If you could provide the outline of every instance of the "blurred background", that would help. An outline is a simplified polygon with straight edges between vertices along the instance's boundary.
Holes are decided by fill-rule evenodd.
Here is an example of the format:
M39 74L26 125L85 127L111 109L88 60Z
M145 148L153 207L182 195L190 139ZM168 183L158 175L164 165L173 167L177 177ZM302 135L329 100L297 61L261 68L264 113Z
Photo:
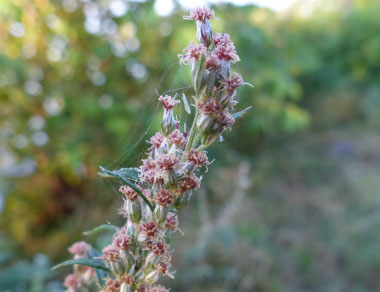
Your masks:
M231 2L213 1L207 2L216 12L219 21L212 21L214 32L228 32L235 43L241 59L233 68L255 87L239 88L240 109L253 104L253 109L224 136L225 140L209 150L210 157L216 160L190 205L181 213L180 222L184 237L178 233L173 237L175 280L163 281L174 291L356 291L380 291L380 0L236 1ZM0 0L0 291L63 291L60 281L70 270L50 271L52 265L70 257L66 248L75 241L84 239L100 248L109 240L109 235L84 238L82 232L102 223L122 224L122 218L116 213L121 202L116 183L97 176L99 164L111 168L136 165L147 147L146 140L159 126L162 113L156 98L161 93L182 93L189 83L188 68L179 67L177 55L195 38L195 24L181 19L191 6L205 1L52 0Z

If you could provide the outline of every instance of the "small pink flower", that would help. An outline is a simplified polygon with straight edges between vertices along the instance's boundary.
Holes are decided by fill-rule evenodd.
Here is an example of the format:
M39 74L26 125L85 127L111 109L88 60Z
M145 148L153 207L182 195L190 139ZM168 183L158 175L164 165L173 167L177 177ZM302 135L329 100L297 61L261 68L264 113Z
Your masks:
M164 189L160 189L155 195L155 199L158 204L162 206L167 207L174 202L174 199L168 190Z
M185 176L183 180L181 181L180 188L181 193L192 189L199 188L200 186L200 181L198 177L194 174L190 174L192 175Z
M107 278L106 281L106 287L104 291L105 292L119 292L121 287L121 284L119 280L115 279Z
M126 202L125 202L122 207L121 206L118 210L118 214L122 216L124 217L122 218L128 218L128 211L126 207Z
M148 157L148 158L143 160L143 164L140 167L140 173L139 177L141 181L141 182L145 182L150 184L153 185L155 176L156 174L156 167L157 163L156 162L152 157Z
M186 142L186 139L182 133L177 129L175 129L168 137L170 142L180 148L181 147L185 146Z
M141 165L140 168L142 171L154 169L156 166L156 161L150 156L146 159L141 160L143 161L142 167Z
M148 292L152 291L149 289L151 289L151 285L147 284L142 284L133 292Z
M135 283L135 277L132 275L122 275L124 276L120 277L120 282L123 283L128 284L126 285L131 285Z
M206 114L211 114L218 113L222 108L222 107L219 101L214 98L210 98L206 100L200 99L198 99L196 103L197 108L199 109L201 113Z
M118 248L122 250L127 250L130 245L132 241L131 237L127 234L126 229L127 228L123 227L115 234L113 241L113 245Z
M155 222L151 221L147 221L149 222L144 222L140 224L139 229L140 232L145 236L149 238L153 238L158 232L159 231L157 226Z
M138 197L139 196L137 192L128 186L122 185L119 189L119 190L126 198L127 199L131 201L135 201Z
M161 144L164 142L165 138L161 133L157 132L155 135L150 138L150 144L151 144L156 148L160 148Z
M155 181L156 171L154 170L146 170L148 171L141 172L139 177L141 181L141 182L145 182L149 184L153 185Z
M66 276L63 284L66 288L71 289L68 291L77 291L77 289L79 285L80 282L78 278L73 274L70 274Z
M167 274L168 272L169 267L169 263L165 262L160 262L157 266L157 271L158 269L159 273L163 274Z
M112 244L107 246L102 250L103 256L102 254L102 259L111 262L116 262L118 261L120 257L119 253L119 249L113 245Z
M220 115L217 121L217 123L223 127L223 129L225 129L229 128L233 125L235 121L231 114L227 111L225 109Z
M216 33L216 34L213 38L214 43L216 47L219 46L224 46L224 47L228 45L233 44L231 40L229 35L227 33L223 34L219 33Z
M166 217L165 223L165 227L170 230L172 231L176 231L178 228L179 223L178 222L178 218L174 213L170 212L169 212Z
M91 247L90 245L83 241L82 241L74 243L69 249L68 249L70 253L78 257L81 257L86 256Z
M180 63L183 64L187 65L188 64L191 62L198 60L201 58L202 54L204 54L207 52L207 48L202 44L198 44L196 45L192 42L191 41L188 47L184 49L184 53L182 56L181 54L177 56L180 58Z
M213 53L218 56L219 59L227 61L234 63L240 61L240 59L238 55L237 54L235 47L232 43L231 43L224 46L218 46L214 49Z
M157 158L157 165L160 169L165 170L170 170L174 169L175 165L179 162L179 158L171 154L160 154Z
M148 245L150 246L148 246L152 253L156 255L164 255L167 251L166 243L163 241L159 241L157 242L153 242Z
M152 287L149 291L150 292L168 292L170 291L165 288L161 286L154 286L156 287Z
M197 150L193 148L189 150L189 151L187 154L187 160L197 166L205 166L209 165L209 164L208 158L205 151L201 150Z
M210 54L210 55L206 57L205 65L206 69L210 71L214 71L218 70L221 66L221 63L217 55L215 54Z
M160 96L159 98L159 102L160 100L165 110L165 112L167 112L174 108L180 101L176 100L172 97L168 95L164 95L166 96Z
M198 21L205 22L206 18L207 20L211 19L215 19L215 15L214 11L206 7L199 7L192 9L189 16L184 16L183 18L187 20L193 20Z
M231 77L224 82L223 81L224 87L224 88L231 92L235 90L238 87L244 84L244 80L243 80L242 76L237 73L234 73Z

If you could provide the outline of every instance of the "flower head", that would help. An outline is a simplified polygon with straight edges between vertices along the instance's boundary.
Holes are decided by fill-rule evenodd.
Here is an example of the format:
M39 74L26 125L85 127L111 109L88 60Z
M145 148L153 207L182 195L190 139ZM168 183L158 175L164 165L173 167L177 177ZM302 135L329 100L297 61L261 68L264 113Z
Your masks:
M154 286L156 287L152 287L149 291L150 292L169 292L169 290L168 290L162 286Z
M165 227L168 229L172 231L176 231L178 228L179 222L178 224L178 219L177 215L172 212L169 212L166 217L165 223Z
M125 227L123 227L116 233L113 239L113 245L118 248L122 250L127 250L131 243L132 243L132 239L131 236L128 235Z
M202 55L206 53L207 49L206 48L203 44L198 44L196 45L192 42L191 41L188 47L184 49L184 53L182 56L181 54L177 56L180 58L180 63L187 65L188 64L192 62L200 59Z
M171 110L181 101L179 101L172 97L168 95L164 95L159 97L159 102L160 100L166 112Z
M156 148L160 148L161 144L164 142L165 138L161 133L158 132L150 138L150 144L151 144Z
M155 195L155 199L158 204L162 206L167 207L172 203L174 202L174 199L169 191L165 189L160 189Z
M200 184L200 180L199 179L195 174L190 174L192 175L185 176L183 180L181 181L180 188L181 192L184 192L192 189L199 188Z
M187 160L197 166L205 166L209 165L209 163L207 155L205 151L201 150L197 150L193 148L189 150L189 151L187 154Z
M159 230L155 222L153 221L149 221L147 222L143 222L139 227L139 231L144 235L149 238L153 238L158 232Z
M80 283L80 280L74 274L70 274L66 276L63 285L70 291L77 291L78 287Z
M123 283L128 284L126 285L131 285L135 283L135 281L136 281L134 276L130 275L122 275L124 276L120 277L120 282Z
M225 33L224 34L218 33L217 32L213 38L213 41L216 47L219 46L226 46L232 44L232 42L230 38L229 34Z
M176 129L172 131L172 133L168 136L170 143L171 143L175 145L180 148L186 145L186 139L184 135L177 129Z
M122 185L119 189L119 190L126 198L127 199L131 201L135 201L138 197L139 196L137 192L130 187L128 186Z
M120 258L119 251L118 247L115 247L115 246L111 244L103 248L102 253L103 253L102 258L104 260L111 262L117 262L119 259Z
M115 279L108 278L107 280L106 278L106 285L104 292L119 292L121 287L121 284L119 280Z
M214 54L218 56L219 59L233 63L240 61L240 59L238 55L237 54L235 47L231 41L229 44L217 46L216 47L213 52Z
M204 22L207 20L216 18L215 17L215 15L214 11L206 7L196 7L190 11L190 15L188 16L184 16L184 19L188 20L192 20Z
M221 66L221 63L217 55L212 53L206 57L205 66L207 70L211 71L215 70L214 71L218 70Z
M176 155L168 154L160 154L157 158L157 167L163 170L170 170L174 168L175 166L179 161L178 157L174 156Z
M232 92L233 91L240 86L244 84L244 80L243 80L242 76L237 73L234 73L231 77L224 82L223 83L225 89Z
M233 125L235 121L231 114L231 113L227 112L229 111L224 110L220 115L217 121L217 123L225 129L229 128Z
M78 257L81 257L86 256L91 247L89 244L83 241L82 241L74 243L69 249L68 249L70 253Z
M197 107L200 111L201 113L206 114L211 114L218 113L221 109L222 108L220 102L214 98L210 98L205 100L201 99L198 99L196 102Z
M148 245L150 246L148 246L152 253L156 255L162 255L166 254L167 250L167 244L163 241L156 241L158 242L153 242Z

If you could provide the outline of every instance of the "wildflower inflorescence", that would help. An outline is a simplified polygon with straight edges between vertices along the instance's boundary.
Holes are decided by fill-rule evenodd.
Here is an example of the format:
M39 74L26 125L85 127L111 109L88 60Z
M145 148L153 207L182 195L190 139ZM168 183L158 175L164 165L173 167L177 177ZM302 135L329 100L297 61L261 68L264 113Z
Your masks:
M190 65L195 94L194 98L196 111L191 128L188 132L174 116L174 109L181 102L174 97L166 95L158 97L164 109L160 132L155 133L148 142L151 146L146 157L137 170L138 176L133 184L121 185L119 190L125 203L119 212L127 219L127 223L115 233L110 244L103 248L100 258L110 272L106 278L102 279L101 291L106 292L136 292L140 291L163 292L169 290L156 284L161 275L173 277L171 261L172 250L169 243L170 234L179 230L178 211L187 204L194 190L200 187L202 178L200 173L206 170L210 163L205 149L217 140L226 129L230 129L235 121L232 111L237 103L236 98L236 89L245 83L240 75L236 73L231 74L231 65L240 60L229 34L213 34L209 20L216 18L214 11L205 7L192 10L189 16L183 18L196 21L198 44L191 43L179 57L181 64ZM82 287L95 279L94 268L75 265L73 274L66 277L64 284L68 291L79 291ZM86 243L80 241L68 249L76 258L87 258L92 247Z

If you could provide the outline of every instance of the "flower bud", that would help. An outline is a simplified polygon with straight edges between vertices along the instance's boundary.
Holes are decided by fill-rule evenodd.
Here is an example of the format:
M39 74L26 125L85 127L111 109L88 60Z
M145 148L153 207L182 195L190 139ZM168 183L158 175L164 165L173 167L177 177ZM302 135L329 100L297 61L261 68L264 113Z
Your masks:
M117 275L123 275L124 273L124 266L122 262L109 262L110 267L113 273Z
M161 123L161 127L162 131L164 134L166 136L172 132L175 128L176 125L173 112L174 111L170 110L164 112L163 119Z
M129 217L133 223L139 223L140 220L142 215L141 208L141 204L139 200L134 201L136 202L127 201L127 210Z
M132 292L131 287L125 283L122 283L121 285L120 292Z
M204 67L205 58L203 53L198 59L193 59L191 65L192 65L191 70L191 75L193 83L194 91L195 89L196 94L199 94L200 89L203 77L204 77L205 65Z
M151 272L145 277L145 281L150 284L154 284L156 281L157 283L157 281L159 277L159 273L155 270Z
M191 11L189 16L185 16L184 19L197 21L196 22L197 28L197 37L198 41L208 47L211 43L213 39L211 26L209 22L210 19L214 19L215 17L214 11L208 8L204 7L198 7L196 8L195 8Z
M175 206L177 210L181 209L188 204L192 195L192 191L188 191L188 192L182 194L177 198L175 202Z
M196 35L198 42L202 43L207 47L209 47L213 39L213 35L211 26L209 21L208 20L208 19L203 20L205 21L196 21L196 26L197 28Z
M211 97L213 90L216 84L217 78L217 73L216 71L212 71L209 73L204 75L200 87L200 95L206 96L207 97Z
M164 207L159 205L156 205L154 212L154 217L155 221L159 224L161 224L166 220L167 208Z
M201 113L196 122L197 126L198 133L202 135L208 133L213 127L215 123L215 118L213 117L214 116L209 114L205 114Z
M126 227L127 233L127 234L131 236L133 239L135 235L135 229L134 224L130 221L132 220L128 220L127 225L127 229Z
M216 130L212 131L209 132L202 136L201 143L206 147L210 146L211 145L219 138L221 133L222 133L223 129L219 127Z

